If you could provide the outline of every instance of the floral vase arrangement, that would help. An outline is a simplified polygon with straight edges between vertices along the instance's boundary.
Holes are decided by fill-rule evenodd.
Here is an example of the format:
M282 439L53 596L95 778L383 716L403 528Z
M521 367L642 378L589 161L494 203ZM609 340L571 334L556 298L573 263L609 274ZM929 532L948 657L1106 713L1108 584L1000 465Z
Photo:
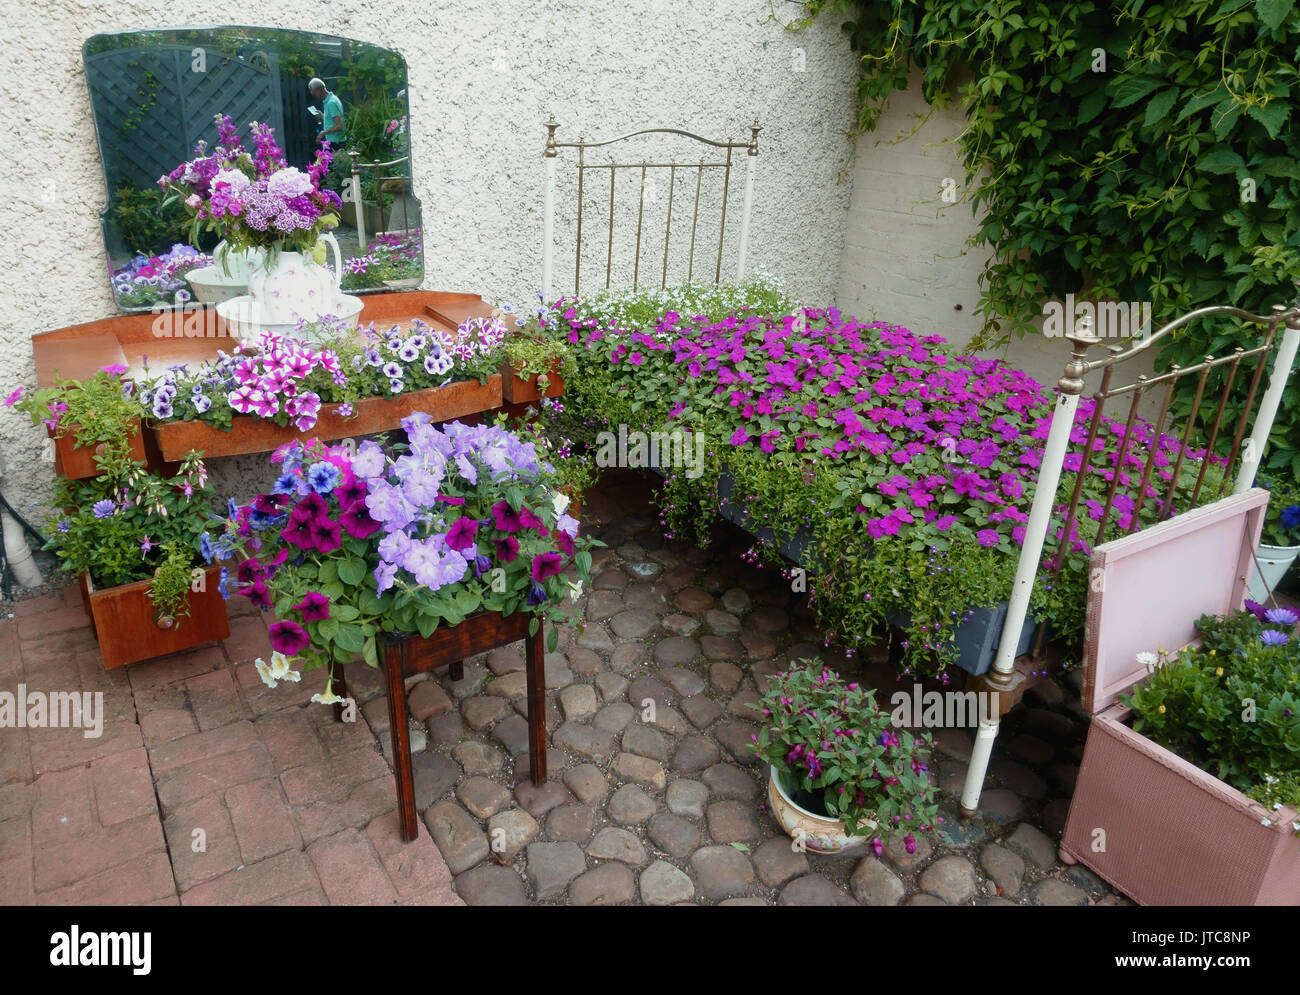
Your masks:
M202 542L208 560L235 556L233 573L222 569L222 594L240 594L279 619L269 626L272 649L279 655L259 669L267 682L322 665L330 669L324 689L312 701L334 704L334 669L358 658L378 667L380 637L429 637L439 625L456 625L478 612L532 612L531 633L545 620L558 624L571 620L565 602L577 599L590 574L592 540L578 536L579 522L566 513L568 499L554 489L549 466L539 459L534 446L497 426L454 423L438 428L421 412L402 420L408 441L387 451L368 439L356 450L295 442L271 455L280 472L269 491L243 507L233 506L222 535ZM547 645L554 650L558 633L551 628Z
M233 252L248 251L248 300L239 297L220 306L242 303L255 324L275 325L339 314L347 305L340 292L341 264L337 243L327 233L339 224L339 195L321 185L334 156L325 143L306 172L288 165L270 126L254 121L250 125L255 151L250 154L245 148L229 115L216 115L219 143L209 155L205 141L197 143L194 157L158 179L160 186L182 202L192 218L191 243L205 230L218 233ZM335 251L335 265L332 273L324 267L328 245Z
M908 854L915 851L919 832L942 837L935 786L925 761L934 745L928 735L920 737L894 727L890 713L876 706L873 691L846 680L817 661L801 660L774 677L767 692L755 707L762 715L761 729L751 736L753 753L769 765L769 803L783 828L810 851L830 853L867 845L879 856L893 836L900 837Z

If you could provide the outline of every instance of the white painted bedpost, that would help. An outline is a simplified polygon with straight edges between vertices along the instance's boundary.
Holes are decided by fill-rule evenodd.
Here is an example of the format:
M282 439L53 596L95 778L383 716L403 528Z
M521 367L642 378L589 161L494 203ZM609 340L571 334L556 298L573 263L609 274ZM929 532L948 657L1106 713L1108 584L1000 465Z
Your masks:
M994 743L999 730L1002 693L1012 690L1020 680L1014 669L1014 662L1052 515L1064 461L1087 368L1084 357L1089 346L1098 341L1092 331L1091 318L1084 316L1078 331L1068 337L1074 344L1072 357L1058 383L1059 392L1039 472L1035 492L997 655L991 671L983 677L986 692L999 695L999 707L990 715L982 708L979 726L960 800L960 812L971 818L978 813L978 804Z
M556 155L555 131L558 126L553 119L545 123L548 133L546 147L544 152L546 176L545 181L542 258L543 265L542 282L543 305L550 304L553 272L553 246Z
M1241 494L1253 485L1282 397L1286 389L1300 343L1300 317L1292 317L1287 320L1281 344L1271 373L1268 387L1264 396L1250 436L1242 448L1240 469L1234 487L1233 494ZM1282 306L1274 305L1275 312L1283 310Z
M753 184L758 148L757 136L761 129L756 119L751 128L751 142L747 148L745 188L736 275L736 283L743 283L745 272L753 202Z

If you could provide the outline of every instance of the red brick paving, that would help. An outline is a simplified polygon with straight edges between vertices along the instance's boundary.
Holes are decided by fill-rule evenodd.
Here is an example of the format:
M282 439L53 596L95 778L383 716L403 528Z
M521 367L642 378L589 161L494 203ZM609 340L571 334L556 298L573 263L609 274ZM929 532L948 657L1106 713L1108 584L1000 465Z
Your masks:
M76 588L15 604L13 619L0 622L0 690L102 692L103 735L87 738L83 729L0 728L0 905L385 904L461 905L445 862L422 826L418 841L401 843L392 775L367 722L334 723L331 710L309 703L322 684L319 670L270 690L261 681L250 661L270 653L264 617L233 599L229 640L106 672ZM378 673L360 675L354 692L368 696L383 689Z

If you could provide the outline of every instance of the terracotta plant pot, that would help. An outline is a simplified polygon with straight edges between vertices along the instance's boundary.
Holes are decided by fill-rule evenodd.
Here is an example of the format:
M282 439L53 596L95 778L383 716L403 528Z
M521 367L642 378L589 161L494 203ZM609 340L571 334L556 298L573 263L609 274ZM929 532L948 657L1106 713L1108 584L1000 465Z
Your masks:
M102 450L103 445L76 447L76 426L72 426L64 436L52 439L55 474L68 479L80 479L98 476L100 471L96 462L96 454ZM149 465L139 420L132 422L133 431L129 441L131 454L136 459Z
M775 767L769 767L768 801L773 814L778 822L792 839L801 840L808 851L817 853L830 854L858 850L868 841L866 837L848 835L842 820L835 819L809 811L795 803L788 794Z
M226 606L218 590L220 566L212 566L205 570L203 590L189 592L190 615L170 624L167 619L158 617L148 593L152 581L148 579L105 589L95 589L87 573L79 575L83 604L92 622L106 670L176 652L227 638L230 634Z
M503 365L501 372L503 400L508 403L527 403L539 401L543 397L555 397L563 394L565 387L564 380L560 373L561 364L557 363L547 375L546 390L542 390L538 382L542 374L537 374L525 379L514 374L509 366Z
M363 398L355 403L353 416L346 418L338 414L338 404L322 405L316 425L304 432L253 416L242 415L234 417L230 431L223 431L198 420L166 423L151 430L164 459L171 461L180 460L190 448L203 452L206 458L271 451L295 439L332 441L348 437L356 438L398 428L402 419L416 411L427 412L434 421L448 421L500 407L502 395L501 376L492 376L485 385L473 379L388 397Z

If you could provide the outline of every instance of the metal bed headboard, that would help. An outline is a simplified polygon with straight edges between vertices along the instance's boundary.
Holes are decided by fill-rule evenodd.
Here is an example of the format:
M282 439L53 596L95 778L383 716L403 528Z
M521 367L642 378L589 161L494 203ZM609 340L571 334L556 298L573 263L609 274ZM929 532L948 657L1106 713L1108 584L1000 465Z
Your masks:
M1093 333L1091 316L1084 316L1075 332L1068 335L1072 356L1063 371L999 647L992 669L976 680L984 691L1000 696L991 722L981 720L961 797L960 810L965 817L975 815L1000 718L1019 698L1026 686L1024 676L1015 670L1016 653L1047 537L1060 510L1055 500L1087 374L1102 371L1083 448L1077 451L1076 483L1065 507L1051 577L1055 579L1072 544L1085 477L1097 453L1103 467L1112 454L1107 444L1095 450L1107 400L1119 399L1124 426L1093 546L1107 541L1126 466L1141 466L1128 477L1137 484L1128 523L1115 515L1112 539L1142 528L1138 518L1146 499L1157 451L1167 439L1179 444L1166 490L1156 486L1156 518L1164 519L1180 511L1174 506L1189 445L1205 446L1188 504L1194 508L1206 484L1206 474L1212 462L1220 462L1224 472L1213 496L1243 493L1253 485L1300 346L1300 299L1289 307L1274 305L1272 315L1258 315L1230 306L1207 306L1180 316L1130 348L1110 344L1107 356L1088 361L1088 349L1105 341ZM1156 343L1195 320L1229 317L1266 328L1263 341L1248 348L1240 346L1224 356L1207 355L1202 362L1150 376L1138 375L1131 384L1112 386L1113 375L1124 362L1147 353ZM1244 361L1255 358L1253 372L1246 367L1249 383L1240 421L1233 432L1225 455L1216 454L1225 411ZM1178 379L1196 374L1194 397L1181 435L1163 433ZM1144 393L1164 389L1154 430L1139 432L1137 448L1130 448ZM1207 387L1219 390L1214 416L1193 436ZM1269 379L1248 437L1246 433L1267 360L1277 346ZM1226 367L1220 387L1210 386L1211 371ZM1044 630L1041 626L1033 657L1042 657ZM1122 415L1124 395L1130 395L1126 416ZM1276 337L1280 326L1284 329L1279 345Z
M544 153L546 172L544 211L542 292L547 302L552 299L554 251L555 189L556 165L560 149L577 148L578 189L576 223L574 295L580 293L583 237L584 185L588 171L609 170L609 206L605 289L610 288L614 249L615 185L617 170L640 170L640 203L637 214L636 243L633 277L634 289L639 283L647 170L669 170L668 196L660 287L666 287L676 173L695 171L694 198L688 264L688 281L693 279L693 273L703 174L706 169L723 170L723 185L714 281L719 283L721 278L728 196L735 149L746 149L746 175L736 274L738 283L744 276L753 203L753 179L760 127L757 121L750 127L751 137L748 142L714 141L676 128L649 128L604 141L557 142L556 135L559 124L552 119L546 122L547 138ZM726 152L722 161L662 162L651 161L594 163L586 161L586 150L608 146L636 137L651 134L677 135Z

